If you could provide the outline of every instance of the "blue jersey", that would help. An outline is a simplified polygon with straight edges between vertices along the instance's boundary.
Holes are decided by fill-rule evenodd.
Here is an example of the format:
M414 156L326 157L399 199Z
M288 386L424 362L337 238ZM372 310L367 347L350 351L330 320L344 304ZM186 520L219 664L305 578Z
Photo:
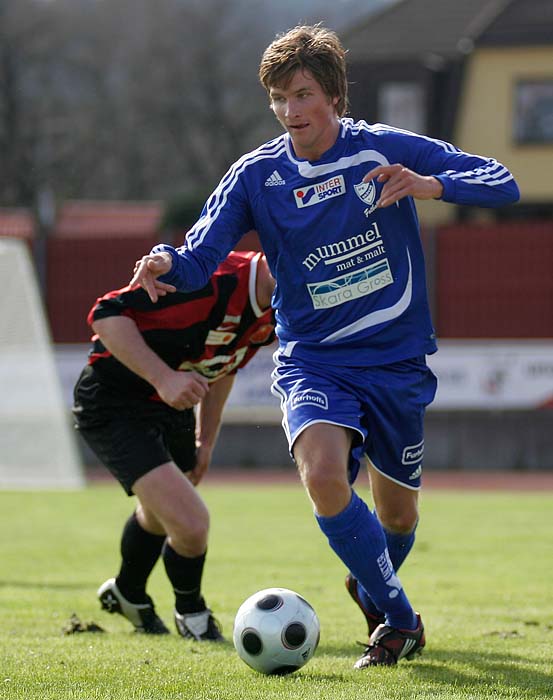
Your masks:
M281 351L288 356L336 365L362 366L381 365L434 352L436 345L427 299L424 262L417 215L413 199L408 197L386 208L376 208L383 184L362 181L367 172L378 165L401 164L419 174L436 176L443 184L443 201L461 204L495 207L516 201L520 193L511 173L494 159L464 153L448 143L380 124L372 125L343 118L337 142L316 162L295 157L290 136L286 133L242 157L227 172L207 202L197 223L189 232L184 245L176 250L166 245L156 246L152 252L170 251L174 267L161 279L184 291L201 287L245 232L256 229L276 283L273 299Z

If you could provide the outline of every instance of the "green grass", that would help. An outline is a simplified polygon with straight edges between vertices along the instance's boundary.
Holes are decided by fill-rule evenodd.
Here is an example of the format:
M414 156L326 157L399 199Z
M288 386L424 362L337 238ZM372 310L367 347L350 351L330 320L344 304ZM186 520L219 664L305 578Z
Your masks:
M204 593L230 639L234 612L246 597L262 587L281 586L297 590L315 606L321 621L321 644L311 663L289 677L262 677L243 664L229 643L218 648L186 642L173 634L166 638L148 638L133 634L127 621L100 611L95 595L98 584L117 571L119 531L133 504L116 485L98 485L77 493L0 493L2 532L0 550L0 699L82 700L189 699L202 700L295 699L491 699L504 698L536 700L553 697L553 575L552 493L523 493L425 492L421 502L422 518L416 546L400 576L415 607L422 611L427 629L427 649L419 659L391 668L354 671L351 666L359 651L354 642L364 636L364 620L343 589L344 569L328 548L311 515L307 499L300 486L237 486L206 484L201 490L212 512L212 527ZM153 573L150 589L162 618L171 623L172 598L161 565ZM62 635L62 628L74 612L83 622L96 621L107 633Z

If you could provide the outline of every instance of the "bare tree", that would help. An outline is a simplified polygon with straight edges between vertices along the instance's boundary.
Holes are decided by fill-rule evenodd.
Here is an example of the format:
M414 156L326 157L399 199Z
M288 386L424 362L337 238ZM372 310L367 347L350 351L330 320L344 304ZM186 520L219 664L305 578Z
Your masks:
M30 205L46 187L58 197L164 199L179 193L208 193L229 166L238 156L279 131L257 78L257 64L263 48L276 31L289 28L275 20L286 8L255 0L35 0L0 0L0 205ZM299 5L313 7L314 1L302 0Z
M31 204L44 174L44 158L42 133L47 127L43 120L43 115L46 108L46 99L40 92L45 73L45 66L49 52L48 38L51 34L47 13L30 0L0 0L0 201L5 205Z

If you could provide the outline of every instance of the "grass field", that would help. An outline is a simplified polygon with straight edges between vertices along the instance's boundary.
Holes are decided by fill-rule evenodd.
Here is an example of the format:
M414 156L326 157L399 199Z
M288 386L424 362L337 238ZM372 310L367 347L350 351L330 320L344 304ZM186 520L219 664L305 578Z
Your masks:
M423 614L427 630L427 647L422 657L395 667L356 672L351 668L359 650L354 641L364 639L364 622L343 588L344 569L328 549L312 517L300 485L259 486L212 483L201 488L212 513L211 537L204 592L230 640L234 613L244 598L262 587L281 586L297 590L315 606L321 620L321 643L313 660L298 673L285 677L264 677L251 671L237 656L230 642L218 648L186 642L174 634L162 639L135 635L124 619L101 612L94 594L99 583L117 571L119 531L133 504L115 484L94 485L79 493L0 493L2 536L0 544L0 698L7 700L184 699L210 700L259 699L389 700L426 698L463 699L506 698L535 700L553 697L553 493L495 493L427 491L421 501L422 518L417 543L400 576L413 603ZM152 578L150 590L161 616L172 626L170 589L159 564ZM103 626L105 633L62 634L62 630L72 613Z

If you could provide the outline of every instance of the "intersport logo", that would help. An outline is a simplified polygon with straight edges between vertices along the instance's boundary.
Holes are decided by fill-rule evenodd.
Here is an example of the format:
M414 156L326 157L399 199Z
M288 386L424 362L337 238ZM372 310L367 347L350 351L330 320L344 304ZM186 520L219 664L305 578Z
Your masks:
M345 194L346 190L344 176L340 175L330 178L323 182L312 185L302 188L295 189L293 192L295 201L298 208L303 208L315 205L334 197Z

